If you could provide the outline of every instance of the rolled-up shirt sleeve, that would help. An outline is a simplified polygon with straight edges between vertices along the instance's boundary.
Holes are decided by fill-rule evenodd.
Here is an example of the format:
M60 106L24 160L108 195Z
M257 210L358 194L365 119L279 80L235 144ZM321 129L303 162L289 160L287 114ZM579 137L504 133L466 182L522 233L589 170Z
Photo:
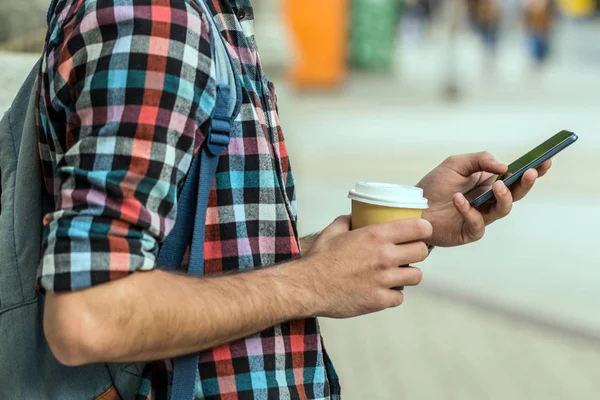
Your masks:
M40 151L47 187L54 197L55 210L45 215L42 257L38 273L38 284L42 290L58 292L83 289L124 277L136 271L154 269L160 243L173 228L177 207L177 194L210 121L215 95L214 66L211 59L209 30L205 14L185 0L154 0L150 2L130 0L73 1L70 9L56 10L62 20L51 24L41 75L46 102L40 99L40 107L48 108L44 129L40 129Z

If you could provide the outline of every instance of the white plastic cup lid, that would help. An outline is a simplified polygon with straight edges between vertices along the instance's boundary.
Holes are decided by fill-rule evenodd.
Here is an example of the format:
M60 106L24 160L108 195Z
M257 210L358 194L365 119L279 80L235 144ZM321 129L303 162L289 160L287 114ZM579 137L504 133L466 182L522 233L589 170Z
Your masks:
M423 190L416 187L392 184L368 182L359 182L354 189L350 191L348 197L353 200L370 204L397 208L428 209L428 200L423 197Z

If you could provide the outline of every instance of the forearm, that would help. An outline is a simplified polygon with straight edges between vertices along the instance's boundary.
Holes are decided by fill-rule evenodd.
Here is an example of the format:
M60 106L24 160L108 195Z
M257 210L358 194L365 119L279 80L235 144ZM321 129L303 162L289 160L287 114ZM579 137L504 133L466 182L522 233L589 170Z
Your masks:
M281 322L310 316L314 310L309 301L309 287L300 276L296 276L300 260L283 265L253 272L210 278L194 278L158 270L135 273L129 277L82 291L65 294L49 294L46 301L45 326L46 335L58 359L67 364L75 365L99 362L134 362L168 358L204 350L253 334Z

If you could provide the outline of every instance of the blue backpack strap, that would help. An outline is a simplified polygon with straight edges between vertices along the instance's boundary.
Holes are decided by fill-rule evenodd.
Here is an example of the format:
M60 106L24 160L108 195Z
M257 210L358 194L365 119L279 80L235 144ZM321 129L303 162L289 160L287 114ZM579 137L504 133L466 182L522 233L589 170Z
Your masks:
M220 154L226 149L229 144L233 122L240 111L242 99L240 77L227 50L225 42L210 10L203 0L197 0L210 25L211 37L217 84L216 101L208 134L201 149L194 158L179 199L178 211L174 228L170 235L164 240L158 259L159 266L173 270L180 269L188 244L192 243L190 251L188 275L199 276L204 275L204 252L206 217L209 197L216 173ZM198 353L180 357L175 360L173 381L171 395L171 400L193 400L198 372Z
M204 276L204 252L206 217L209 197L216 172L220 154L229 146L231 127L230 115L228 111L228 106L230 98L230 87L223 84L218 84L216 102L210 129L202 150L194 158L186 183L191 193L193 186L197 186L197 194L194 204L192 195L184 197L182 192L180 205L186 210L178 214L174 231L181 222L181 235L170 235L178 251L171 253L162 249L160 254L165 254L165 258L172 258L180 264L186 249L191 234L191 247L188 274L195 276ZM176 358L174 366L174 373L171 397L172 400L193 400L198 367L198 353ZM191 210L195 210L195 216L191 218ZM190 227L193 220L193 233ZM184 223L183 219L187 219Z

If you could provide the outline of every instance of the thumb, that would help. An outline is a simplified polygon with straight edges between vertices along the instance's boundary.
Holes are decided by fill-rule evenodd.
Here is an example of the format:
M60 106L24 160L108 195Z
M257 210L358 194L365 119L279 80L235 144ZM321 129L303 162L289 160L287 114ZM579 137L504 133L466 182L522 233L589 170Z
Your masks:
M507 165L496 160L492 154L488 152L481 152L477 153L473 153L449 157L446 162L449 167L464 177L468 177L477 172L486 172L496 174L504 174L508 169Z

